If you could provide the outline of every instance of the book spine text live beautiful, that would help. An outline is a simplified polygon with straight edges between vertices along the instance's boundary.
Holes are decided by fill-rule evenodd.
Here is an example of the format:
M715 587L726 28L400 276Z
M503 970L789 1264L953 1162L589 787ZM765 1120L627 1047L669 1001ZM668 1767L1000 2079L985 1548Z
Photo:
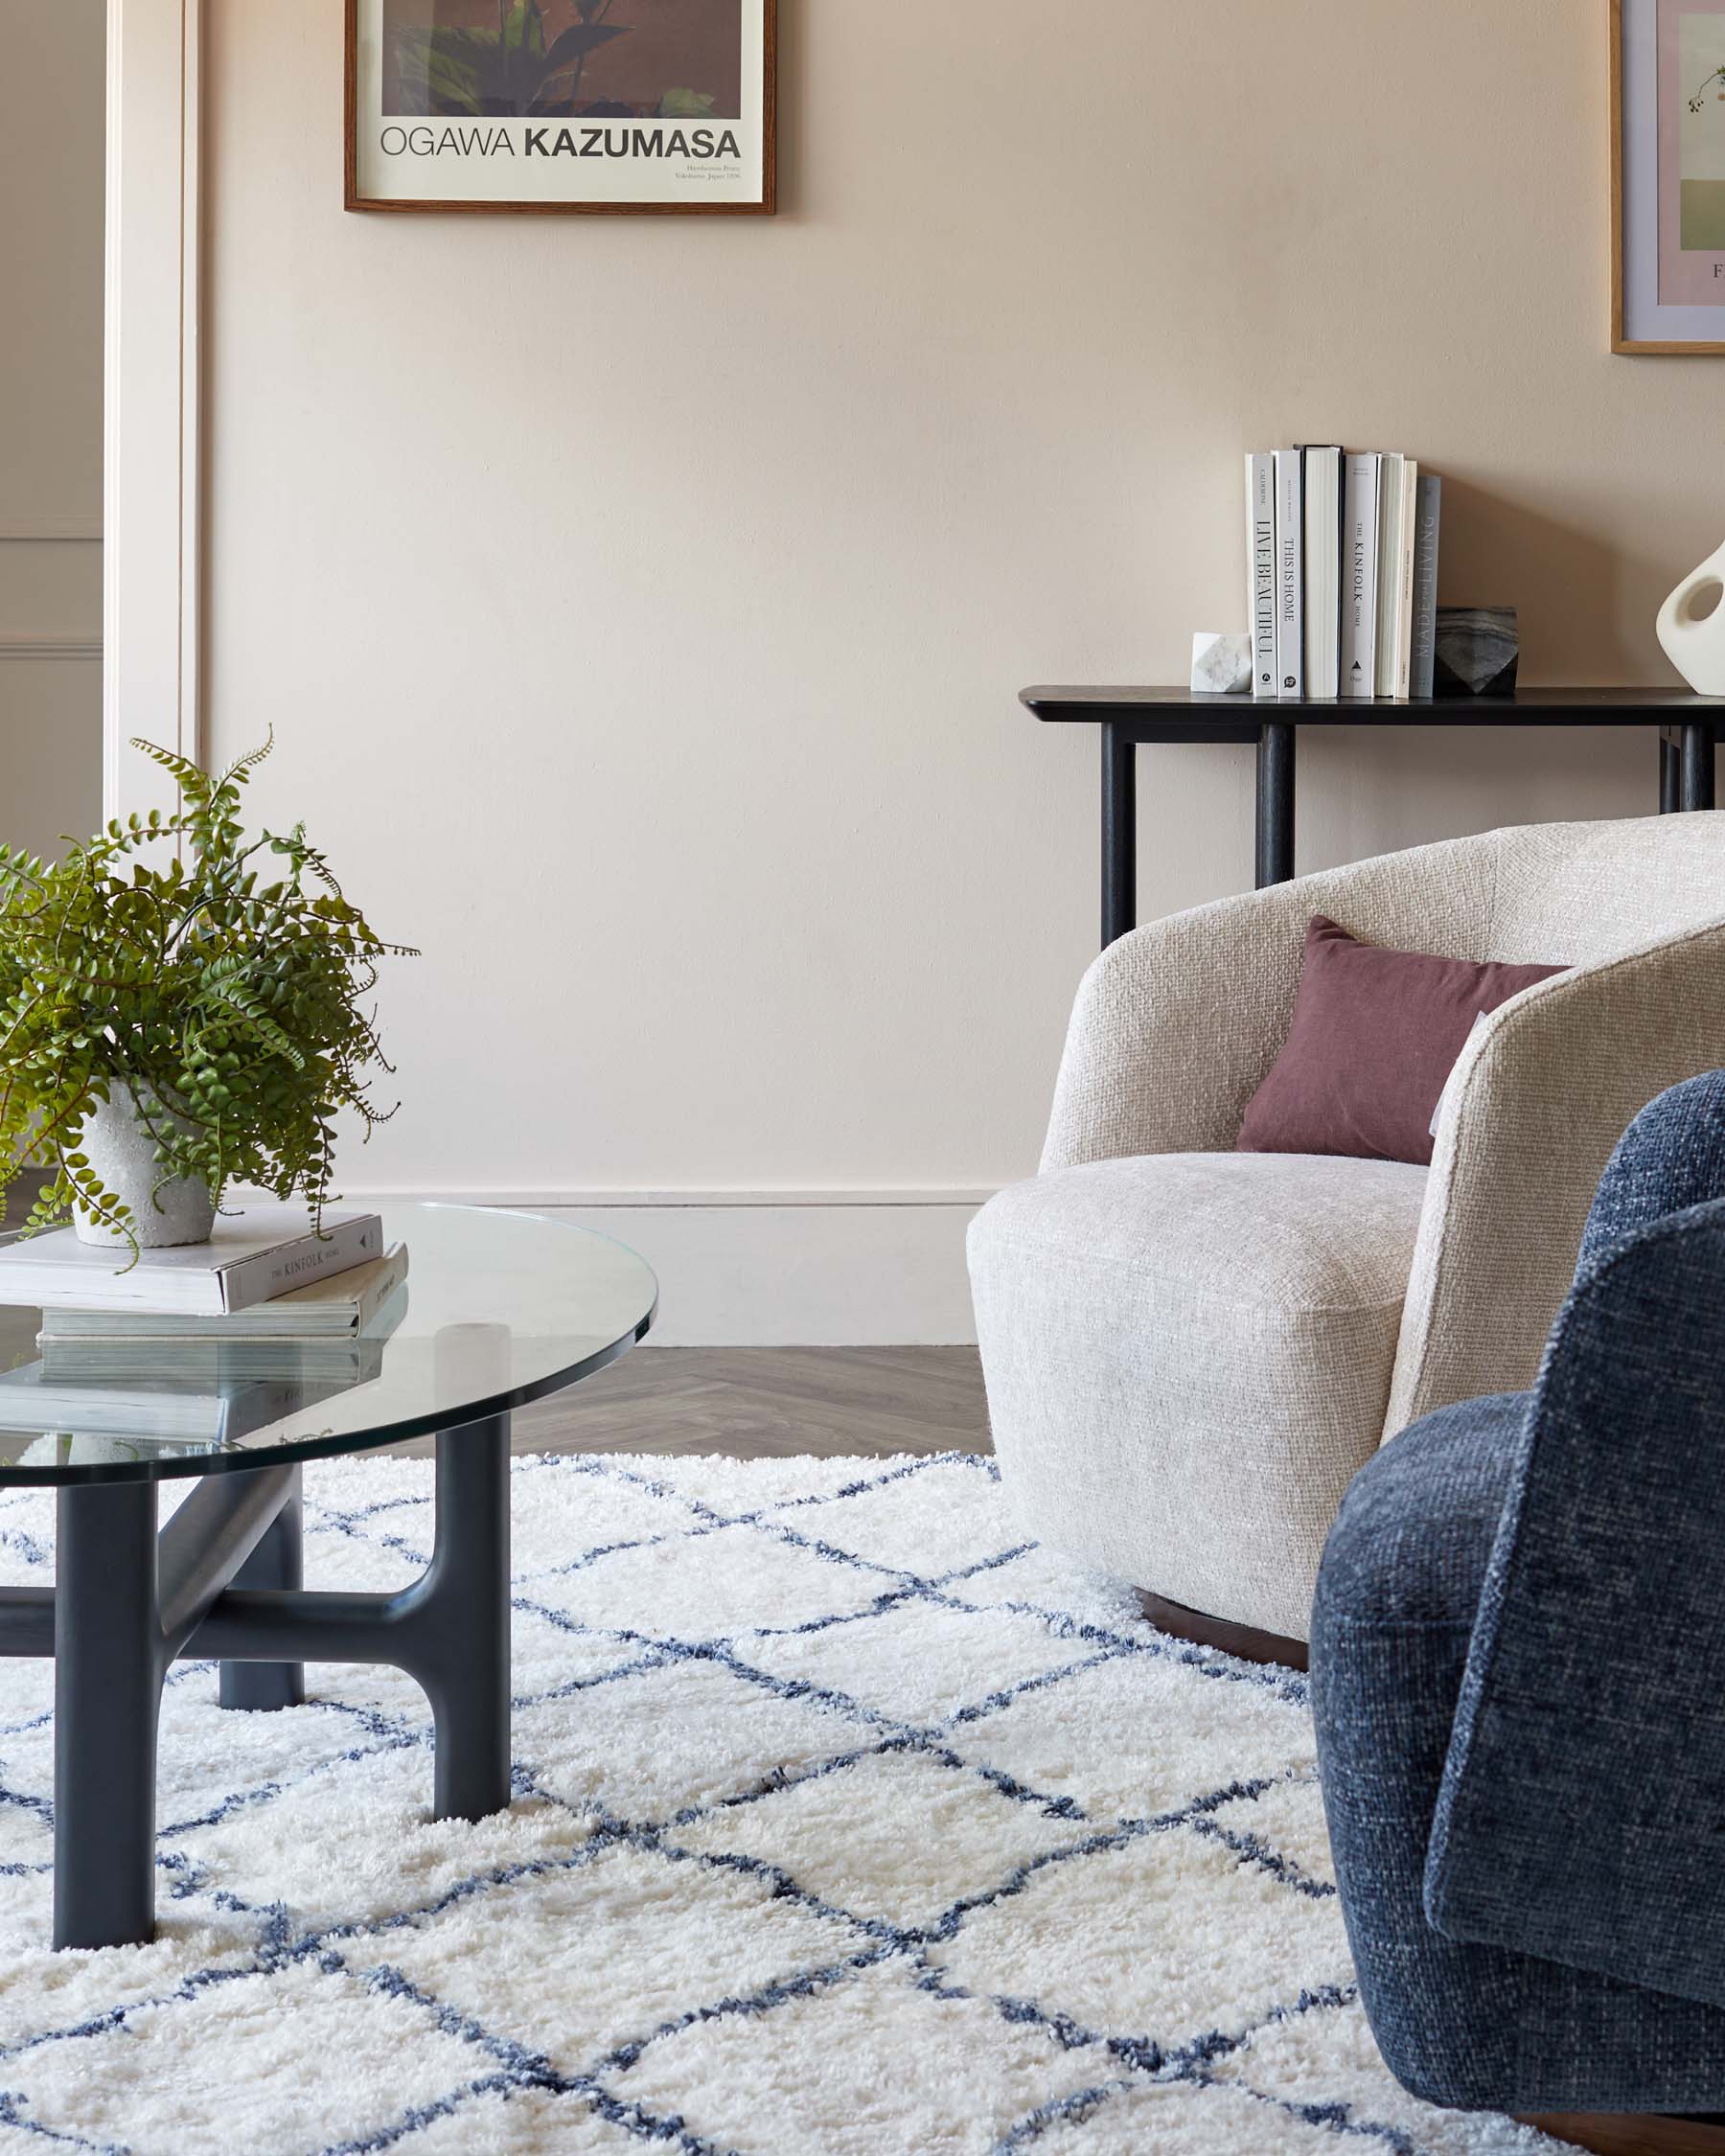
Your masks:
M1246 455L1249 615L1252 625L1253 654L1253 693L1254 700L1276 699L1276 528L1274 457L1266 451Z

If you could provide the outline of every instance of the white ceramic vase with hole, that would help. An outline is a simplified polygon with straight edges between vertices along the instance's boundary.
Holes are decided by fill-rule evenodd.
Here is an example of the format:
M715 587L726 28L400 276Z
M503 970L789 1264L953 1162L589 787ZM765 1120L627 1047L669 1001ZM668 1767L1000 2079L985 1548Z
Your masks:
M1682 581L1661 608L1656 627L1664 652L1694 691L1703 695L1725 695L1725 548L1724 544Z
M156 1141L138 1115L132 1089L115 1081L106 1103L98 1102L84 1122L79 1146L106 1193L127 1205L137 1245L146 1249L172 1248L209 1241L216 1212L208 1187L199 1178L164 1181L155 1157ZM126 1234L79 1206L74 1206L75 1228L80 1241L102 1248L129 1248ZM148 1117L159 1129L171 1123L182 1131L190 1127L149 1091L142 1094Z

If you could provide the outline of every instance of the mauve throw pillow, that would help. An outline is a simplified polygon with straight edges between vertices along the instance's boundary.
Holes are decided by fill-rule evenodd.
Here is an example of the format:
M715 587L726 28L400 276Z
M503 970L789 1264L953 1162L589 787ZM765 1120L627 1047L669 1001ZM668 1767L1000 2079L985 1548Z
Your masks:
M1433 1150L1431 1124L1446 1080L1479 1016L1566 968L1558 965L1479 963L1368 946L1320 914L1309 925L1292 1024L1283 1050L1251 1100L1237 1143L1237 1150L1370 1158L1429 1165Z

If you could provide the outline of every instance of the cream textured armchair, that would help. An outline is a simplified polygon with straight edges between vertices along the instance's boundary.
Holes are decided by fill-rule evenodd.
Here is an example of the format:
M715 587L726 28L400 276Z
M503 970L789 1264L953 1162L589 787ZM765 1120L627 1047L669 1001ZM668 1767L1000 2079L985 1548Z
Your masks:
M970 1265L993 1432L1007 1488L1037 1536L1134 1584L1158 1620L1249 1650L1292 1656L1303 1641L1322 1547L1348 1481L1387 1435L1449 1401L1528 1388L1573 1271L1589 1203L1615 1142L1640 1108L1672 1083L1725 1064L1725 813L1512 829L1380 858L1171 917L1119 939L1091 967L1072 1015L1040 1175L994 1198L971 1227ZM1572 966L1498 1008L1464 1048L1436 1138L1433 1165L1232 1152L1247 1104L1287 1036L1308 919L1318 911L1373 944L1460 957Z

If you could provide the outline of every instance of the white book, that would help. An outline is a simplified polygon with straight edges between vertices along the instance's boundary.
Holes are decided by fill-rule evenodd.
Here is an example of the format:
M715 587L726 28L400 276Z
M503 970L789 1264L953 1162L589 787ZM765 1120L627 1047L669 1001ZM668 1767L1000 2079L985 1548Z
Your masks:
M310 1389L296 1384L244 1379L218 1380L205 1389L169 1379L131 1379L110 1384L52 1378L41 1363L0 1373L0 1428L220 1446L280 1420L329 1395L329 1387Z
M1248 603L1253 647L1253 695L1257 700L1276 698L1276 580L1274 457L1269 451L1246 454Z
M1304 449L1304 644L1305 688L1308 699L1332 700L1339 695L1341 619L1342 449L1337 447L1310 447Z
M356 1385L381 1376L387 1343L407 1310L408 1297L404 1284L392 1293L362 1333L337 1336L255 1338L132 1337L126 1335L37 1334L42 1365L48 1380L115 1384L136 1379L170 1379L184 1387L212 1391L218 1382L269 1380L305 1385Z
M1397 692L1400 635L1399 608L1403 541L1402 519L1406 458L1398 452L1383 452L1380 457L1378 498L1377 622L1374 694L1393 698Z
M1406 701L1410 694L1412 640L1414 618L1418 463L1410 457L1404 463L1402 485L1400 566L1397 608L1396 698Z
M310 1229L304 1207L275 1204L218 1219L206 1243L141 1251L132 1264L124 1246L93 1247L80 1242L70 1227L0 1248L0 1303L88 1310L121 1309L217 1316L248 1308L320 1278L341 1273L382 1255L382 1228L377 1214L326 1214L321 1237Z
M230 1316L182 1315L117 1308L86 1309L47 1306L37 1339L43 1346L73 1341L111 1343L121 1342L156 1342L168 1349L206 1344L233 1346L249 1342L324 1341L352 1342L376 1325L408 1276L407 1246L396 1243L384 1255Z
M1441 478L1422 470L1417 482L1410 695L1416 699L1431 699L1434 687L1435 643L1441 501Z
M62 1469L70 1467L131 1464L152 1457L152 1447L167 1441L135 1437L103 1436L51 1433L35 1436L17 1453L15 1464L23 1467ZM174 1456L182 1457L195 1451L216 1453L222 1448L214 1442L174 1440Z
M1281 700L1300 700L1304 688L1303 653L1304 606L1303 591L1304 529L1301 451L1296 447L1275 451L1276 593L1276 694Z
M1341 696L1368 700L1374 695L1377 608L1377 502L1379 483L1379 458L1375 452L1350 454L1345 458L1341 685Z

